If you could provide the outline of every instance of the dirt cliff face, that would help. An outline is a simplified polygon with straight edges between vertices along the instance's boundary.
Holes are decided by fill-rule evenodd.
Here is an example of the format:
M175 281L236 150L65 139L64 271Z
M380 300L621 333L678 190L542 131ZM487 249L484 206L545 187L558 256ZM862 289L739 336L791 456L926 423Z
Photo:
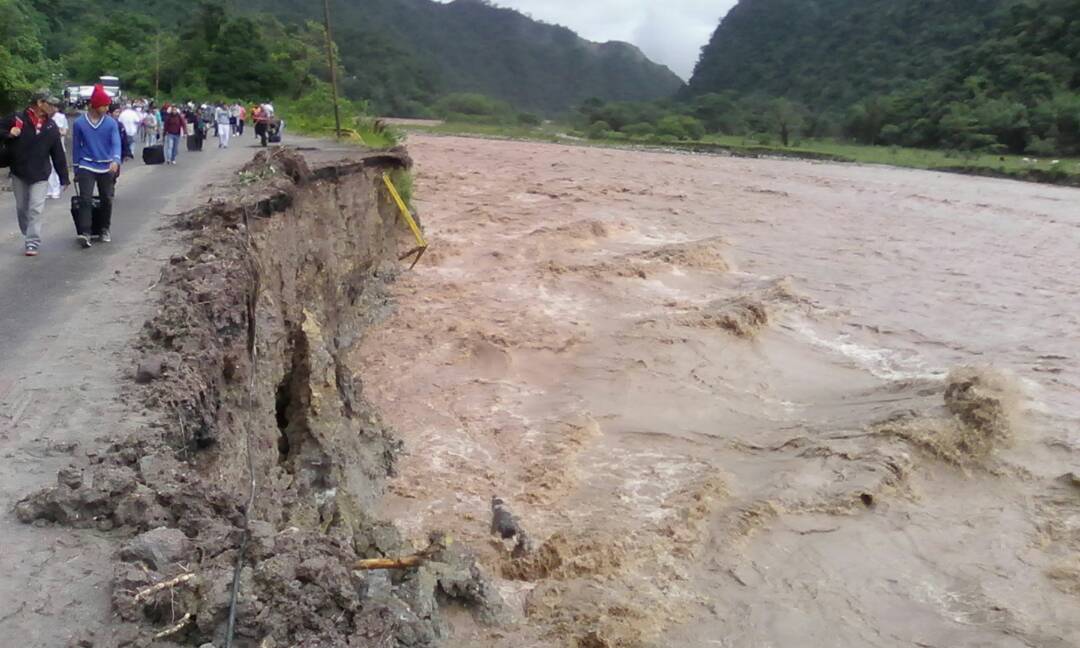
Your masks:
M381 189L380 173L411 164L403 151L336 162L309 162L294 152L282 149L260 155L239 173L236 197L182 216L178 225L190 232L191 249L163 270L161 307L140 342L146 354L130 396L159 414L158 428L118 442L85 471L75 467L62 472L56 486L23 499L16 511L24 521L45 521L131 532L117 567L113 606L125 624L103 644L224 645L235 588L235 646L429 645L445 633L435 595L477 604L491 619L500 607L469 555L440 538L429 565L403 574L352 571L356 559L408 554L393 526L370 515L401 446L364 400L361 378L343 361L367 324L386 307L380 285L397 271L397 237L407 234Z

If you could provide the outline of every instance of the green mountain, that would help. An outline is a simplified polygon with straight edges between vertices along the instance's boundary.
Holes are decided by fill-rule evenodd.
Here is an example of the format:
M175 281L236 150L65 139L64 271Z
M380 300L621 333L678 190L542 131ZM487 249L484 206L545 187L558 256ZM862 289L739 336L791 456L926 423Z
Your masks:
M395 56L406 55L435 82L440 92L476 92L507 101L520 109L549 113L562 111L592 96L607 100L642 100L670 96L682 86L682 81L666 67L651 62L633 45L617 42L599 44L586 41L567 28L535 21L514 10L497 7L483 0L457 0L446 4L425 0L333 0L335 38L349 73L363 75L364 67L376 67ZM321 17L321 3L304 0L254 0L243 5L248 8L259 8L290 21ZM357 84L356 94L362 93L362 84Z
M692 98L784 98L813 119L804 120L825 134L834 129L867 143L1057 154L1080 154L1080 0L740 0L720 24L705 48L684 95Z
M888 93L932 76L960 49L981 41L999 19L995 11L1011 0L741 0L722 21L703 50L688 87L691 95L732 90L742 94L758 93L770 96L783 96L820 109L844 109L869 95Z
M584 40L568 29L535 21L514 10L497 7L484 0L456 0L446 4L429 0L331 0L334 38L339 51L342 89L348 98L370 100L378 111L400 114L418 113L440 96L456 92L478 92L508 102L518 109L554 115L592 97L608 100L649 100L672 95L684 84L670 69L649 61L635 46L617 42L599 44ZM184 3L161 0L115 0L91 13L83 0L40 0L32 4L0 0L19 24L32 23L32 33L20 27L20 33L38 42L29 44L12 39L0 43L0 62L18 55L19 69L40 70L42 57L58 65L67 79L91 80L108 69L130 87L144 93L158 84L164 94L269 96L294 95L308 87L308 76L326 79L325 56L320 56L323 3L316 0L206 0ZM13 83L27 80L9 73Z

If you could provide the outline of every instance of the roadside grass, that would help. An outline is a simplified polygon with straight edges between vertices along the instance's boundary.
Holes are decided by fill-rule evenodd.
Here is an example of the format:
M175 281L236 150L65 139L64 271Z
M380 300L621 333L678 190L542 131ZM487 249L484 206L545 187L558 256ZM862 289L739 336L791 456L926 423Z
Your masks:
M279 101L275 111L286 123L286 129L304 135L326 138L334 136L335 126L332 97L328 86L321 84L300 99ZM404 136L401 131L371 116L368 103L340 99L339 104L342 129L344 133L343 141L350 141L372 148L390 148L400 143Z
M437 134L578 144L606 147L649 147L726 154L748 157L789 157L864 164L877 164L899 167L982 175L1073 186L1080 186L1080 159L1050 158L989 153L917 149L892 146L870 146L832 140L802 140L789 147L769 144L767 138L717 135L709 135L700 140L682 140L651 137L633 138L617 133L601 138L587 138L584 134L575 133L565 126L549 122L538 126L504 125L447 122L437 125L405 125L400 127L407 132L421 132Z
M360 114L342 116L343 141L356 143L372 148L390 148L397 145L403 138L403 134L396 128L383 125L373 118ZM318 115L314 116L291 112L283 108L280 113L286 121L287 128L298 134L324 138L333 138L335 129L333 116Z
M407 171L402 169L394 169L390 174L390 179L403 201L410 211L415 211L412 201L414 193L414 177L411 171Z

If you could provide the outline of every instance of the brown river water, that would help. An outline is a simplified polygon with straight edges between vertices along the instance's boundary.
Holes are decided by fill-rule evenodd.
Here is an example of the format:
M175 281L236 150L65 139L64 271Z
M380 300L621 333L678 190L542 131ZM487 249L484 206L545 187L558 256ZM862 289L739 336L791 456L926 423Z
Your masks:
M415 270L394 284L395 313L369 333L356 359L369 397L404 438L408 452L386 498L385 509L419 547L431 528L447 529L476 549L517 618L511 626L489 629L458 613L452 646L923 646L1080 646L1080 190L891 168L703 156L412 135L417 205L433 246ZM535 545L529 557L515 558L488 534L491 495L504 497Z

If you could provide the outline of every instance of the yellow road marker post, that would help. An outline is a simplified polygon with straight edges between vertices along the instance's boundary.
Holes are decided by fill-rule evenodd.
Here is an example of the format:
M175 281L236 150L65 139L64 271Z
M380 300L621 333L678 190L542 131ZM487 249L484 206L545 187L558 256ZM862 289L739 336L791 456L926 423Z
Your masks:
M387 173L382 173L382 179L389 192L417 241L417 247L410 250L401 256L398 260L403 260L416 252L416 257L410 267L410 271L416 265L427 249L428 245L421 231L398 192Z

